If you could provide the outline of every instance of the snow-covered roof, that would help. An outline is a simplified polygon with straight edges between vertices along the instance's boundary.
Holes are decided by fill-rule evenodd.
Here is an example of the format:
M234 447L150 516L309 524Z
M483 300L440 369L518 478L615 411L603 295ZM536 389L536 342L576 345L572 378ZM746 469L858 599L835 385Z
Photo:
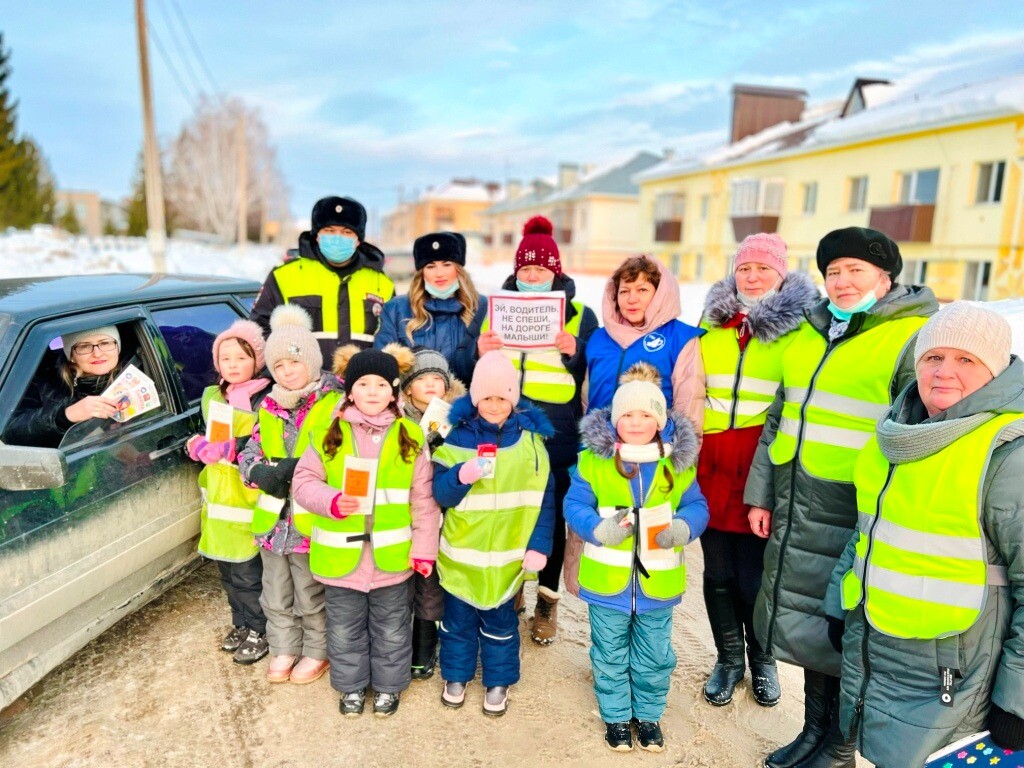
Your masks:
M484 182L452 180L437 187L426 190L420 196L421 201L431 200L437 201L491 202L501 199L502 193L491 188Z
M592 195L615 195L634 196L638 194L638 189L633 179L634 175L661 162L662 156L642 151L624 161L618 160L587 172L574 184L562 190L557 190L543 202L550 203L577 200Z
M873 82L858 86L864 106L841 117L846 100L836 100L808 107L797 123L783 122L733 143L724 143L708 150L691 152L656 165L634 176L635 183L684 175L704 169L786 154L794 154L932 127L1024 113L1024 50L1014 50L984 59L921 70L897 82Z

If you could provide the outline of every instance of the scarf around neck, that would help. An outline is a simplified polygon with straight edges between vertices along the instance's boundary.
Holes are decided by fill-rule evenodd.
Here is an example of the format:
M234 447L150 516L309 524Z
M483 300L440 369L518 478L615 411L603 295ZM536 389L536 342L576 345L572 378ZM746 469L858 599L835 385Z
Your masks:
M313 380L304 387L296 390L290 390L284 387L280 383L275 383L269 394L272 399L283 408L289 411L293 409L320 386L320 380Z

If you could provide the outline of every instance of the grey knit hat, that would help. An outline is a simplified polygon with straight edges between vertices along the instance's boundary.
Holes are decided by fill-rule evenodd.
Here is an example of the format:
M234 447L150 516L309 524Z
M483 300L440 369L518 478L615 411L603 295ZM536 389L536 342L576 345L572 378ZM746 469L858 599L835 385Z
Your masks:
M451 388L451 374L447 359L440 352L430 349L422 348L415 351L415 362L413 368L403 375L401 381L401 389L405 390L414 380L423 375L431 373L439 375L444 380L446 389Z
M928 320L919 332L915 347L915 365L930 350L942 347L962 350L976 357L997 377L1009 366L1011 350L1011 329L1007 320L995 312L966 301L956 301L946 306Z
M302 308L293 304L284 304L276 308L272 313L270 319L271 333L267 339L264 353L267 366L272 376L276 362L286 358L302 362L306 367L311 381L320 379L323 359L319 343L311 331L312 321L308 313Z

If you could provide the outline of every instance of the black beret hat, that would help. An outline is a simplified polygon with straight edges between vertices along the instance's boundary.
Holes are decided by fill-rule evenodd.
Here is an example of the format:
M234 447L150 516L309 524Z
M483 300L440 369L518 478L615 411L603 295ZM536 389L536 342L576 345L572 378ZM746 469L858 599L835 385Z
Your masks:
M450 261L464 267L466 263L466 239L461 233L445 231L428 234L417 238L414 243L413 252L415 269L418 271L428 264L435 261Z
M881 232L872 229L860 227L849 227L830 232L819 242L816 258L818 269L824 277L828 266L834 260L845 257L860 259L876 266L888 273L894 282L902 271L902 258L897 244Z
M319 199L313 208L311 218L311 236L315 239L319 231L327 226L338 225L346 227L355 232L361 242L364 238L367 216L365 208L356 200L346 197L331 196Z

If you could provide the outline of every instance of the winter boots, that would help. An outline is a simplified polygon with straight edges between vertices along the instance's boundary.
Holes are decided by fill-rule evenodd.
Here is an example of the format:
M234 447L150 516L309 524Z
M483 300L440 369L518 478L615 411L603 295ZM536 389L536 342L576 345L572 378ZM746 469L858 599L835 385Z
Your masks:
M435 622L414 617L412 639L412 678L420 680L430 678L434 673L437 660L438 642L438 634Z
M552 591L546 587L540 586L537 592L537 599L531 635L532 639L538 644L545 645L552 643L555 639L557 632L557 608L560 597L557 592Z
M845 742L839 726L839 678L810 670L805 670L804 698L805 702L805 720L803 729L793 742L771 753L764 761L765 768L852 768L856 765L854 744Z
M704 697L713 706L725 706L731 702L736 685L744 678L745 668L743 633L734 596L735 588L732 581L715 581L704 579L704 599L718 656L717 662L704 686Z
M759 706L770 707L775 706L781 698L781 691L776 662L772 654L763 650L755 635L753 627L753 606L745 608L744 625L748 661L751 675L751 688L754 699Z

